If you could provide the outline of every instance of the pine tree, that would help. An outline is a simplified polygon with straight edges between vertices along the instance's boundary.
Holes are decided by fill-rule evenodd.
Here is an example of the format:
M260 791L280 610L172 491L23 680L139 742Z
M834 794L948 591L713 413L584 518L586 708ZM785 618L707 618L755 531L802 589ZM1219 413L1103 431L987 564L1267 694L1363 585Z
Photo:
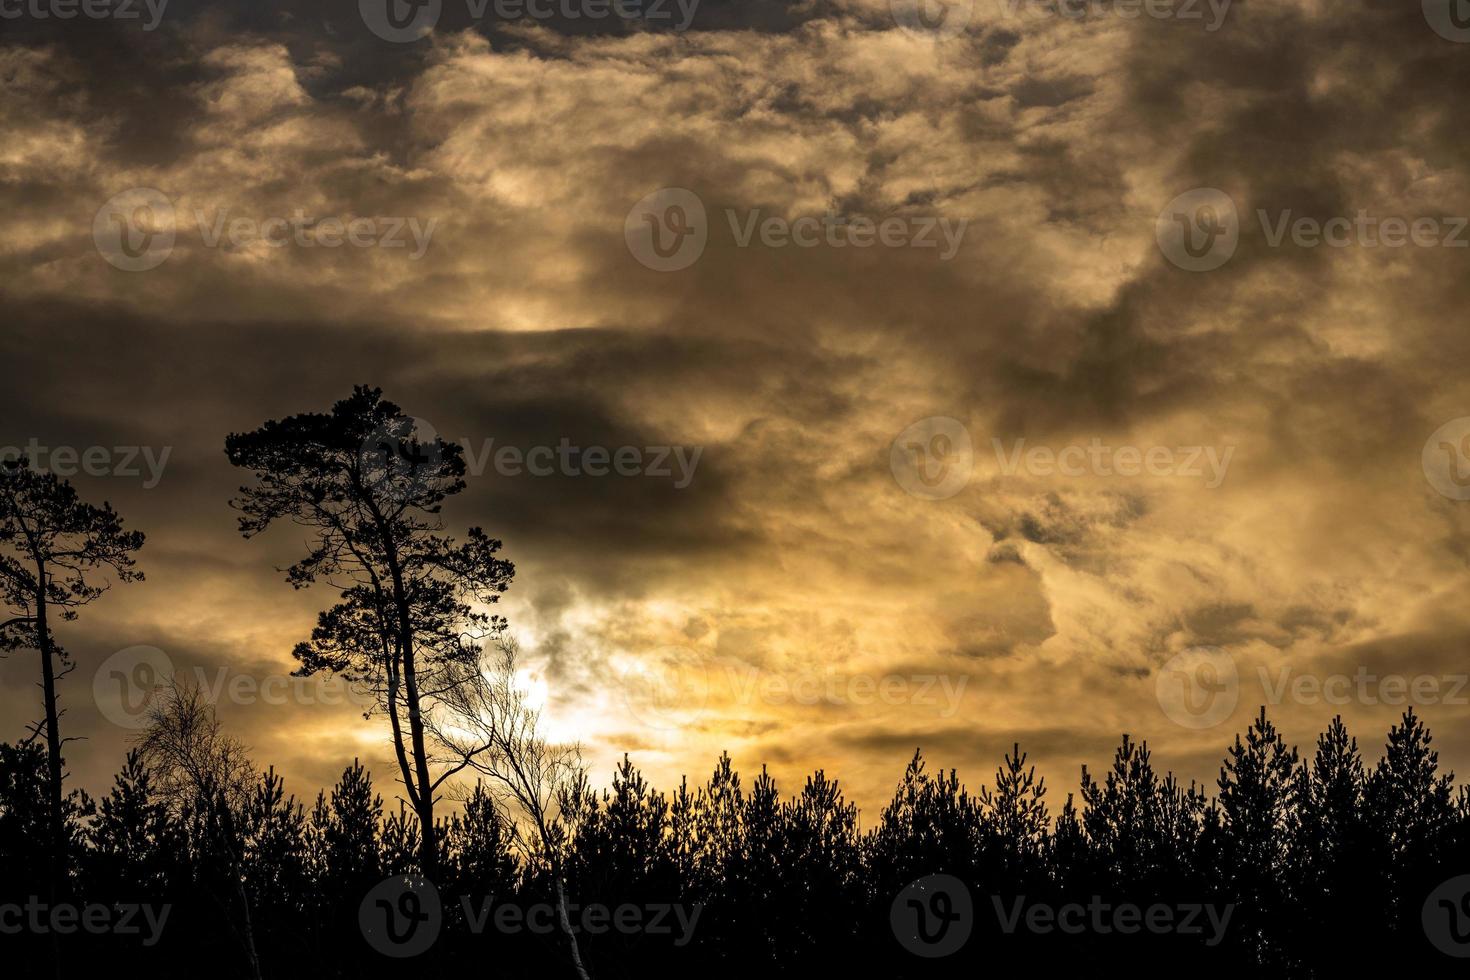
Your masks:
M1159 779L1153 767L1147 743L1139 745L1125 734L1103 781L1099 784L1084 764L1081 775L1082 821L1092 858L1089 877L1103 887L1122 893L1148 894L1155 890L1164 868L1172 857L1164 852L1158 825Z
M472 527L462 543L442 535L442 503L466 489L463 447L423 431L378 389L358 385L349 397L333 404L330 414L305 413L267 422L255 431L228 435L225 446L230 463L253 474L231 505L240 511L239 532L249 540L281 521L311 529L307 555L289 567L285 576L295 589L322 583L337 591L342 601L321 613L311 637L293 650L305 674L326 670L369 684L386 719L404 790L419 819L420 871L434 878L440 849L434 812L438 790L448 776L470 764L461 757L445 772L434 766L426 719L449 692L477 675L482 639L499 633L504 621L483 611L509 587L515 567L498 556L501 542Z
M1036 777L1034 766L1026 769L1026 756L1015 743L997 771L995 792L982 787L978 797L986 820L986 837L994 866L991 870L993 884L1007 894L1022 888L1037 875L1044 848L1049 818L1044 798L1046 791L1044 780Z
M695 833L700 845L696 859L696 874L705 891L715 891L713 887L734 869L742 850L742 825L743 797L739 773L733 770L728 753L722 753L715 769L703 790L695 812Z
M780 892L786 899L779 912L786 925L782 955L817 967L828 951L849 947L862 927L851 911L862 906L864 893L856 807L845 801L838 783L820 770L808 777L801 793L783 808L785 834L779 858L782 874Z
M614 773L610 791L605 795L604 830L607 840L611 884L634 893L643 890L650 878L659 872L658 861L661 854L667 819L667 802L662 794L651 789L642 774L625 754Z
M305 897L309 885L304 810L294 797L285 796L283 779L271 768L261 776L243 803L239 823L243 841L242 871L250 903L255 912L255 926L262 939L259 944L263 960L282 966L296 962L316 945L315 921L307 916Z
M69 822L73 805L63 787L65 777L64 742L60 733L61 703L59 685L75 665L54 635L57 624L77 620L80 610L108 592L105 576L124 584L143 580L133 556L145 543L142 532L124 530L123 520L106 501L99 507L83 501L68 481L33 468L27 460L0 459L0 652L29 647L39 653L42 718L32 726L30 738L42 738L47 752L47 782L44 789L50 815L43 841L50 860L50 878L47 889L53 903L62 901L69 884L77 828ZM62 973L59 947L55 957L57 974Z
M5 870L0 879L0 901L24 901L31 894L47 894L51 882L47 848L37 848L37 842L49 841L51 824L46 752L36 744L14 745L0 742L0 866Z
M1366 775L1357 744L1338 715L1318 738L1313 758L1298 769L1288 871L1303 919L1296 932L1297 960L1317 963L1323 970L1344 969L1353 964L1356 938L1371 933L1387 911L1383 898L1386 881L1385 856L1376 848L1364 808Z
M777 784L763 765L760 775L753 781L742 811L742 853L726 886L734 896L730 906L737 917L731 925L731 932L738 941L747 945L747 953L755 969L771 969L779 964L781 953L790 946L783 939L791 924L788 916L781 913L782 907L794 897L783 892L784 822Z
M143 902L157 900L166 894L171 877L183 872L176 857L184 850L180 829L172 822L167 804L156 798L149 774L136 749L128 752L122 771L115 775L112 789L98 802L97 813L86 834L89 851L90 887L119 901Z
M328 878L343 884L371 884L384 874L378 852L377 837L382 814L382 799L374 794L371 777L358 760L354 759L331 792L330 805L322 831L326 873Z
M446 838L459 893L478 898L509 894L515 886L516 865L511 853L511 843L505 817L480 781L465 800L462 814L456 814L451 818Z
M1431 748L1432 736L1411 707L1390 731L1384 755L1367 780L1364 796L1367 815L1385 859L1389 906L1386 913L1393 928L1409 932L1416 930L1420 904L1430 889L1446 876L1442 863L1456 824L1452 773L1439 774L1438 753Z
M1074 799L1074 795L1069 793L1057 817L1047 844L1046 860L1057 890L1061 892L1082 892L1089 880L1090 849Z
M418 832L417 817L409 814L403 801L399 801L398 809L390 814L381 826L379 847L380 865L385 874L405 875L417 870L420 851L420 836Z
M699 800L699 793L690 793L687 777L681 777L679 789L672 798L669 814L669 832L665 846L667 857L677 881L683 883L686 890L695 887L695 860L699 845L696 836L696 810Z
M867 847L872 867L872 883L878 896L890 896L918 878L935 873L951 874L963 880L974 881L979 877L979 855L982 846L984 818L979 804L960 783L955 769L932 778L927 772L921 751L916 751L894 796L882 814Z
M1223 819L1226 887L1239 903L1236 916L1249 953L1259 964L1282 967L1285 953L1280 933L1270 927L1293 913L1287 906L1286 868L1296 786L1297 750L1288 748L1263 709L1247 731L1244 743L1237 735L1220 775L1218 800Z

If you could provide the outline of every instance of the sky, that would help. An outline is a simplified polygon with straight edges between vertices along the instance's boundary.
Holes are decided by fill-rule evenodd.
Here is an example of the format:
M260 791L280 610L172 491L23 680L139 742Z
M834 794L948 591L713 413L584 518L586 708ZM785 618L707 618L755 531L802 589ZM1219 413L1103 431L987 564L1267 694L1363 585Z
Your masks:
M360 757L394 797L386 728L325 683L283 680L330 590L293 590L278 571L305 552L299 531L241 539L228 501L245 477L225 460L224 437L376 386L430 430L467 446L470 485L444 511L450 533L485 526L517 570L502 604L549 733L581 744L597 784L625 751L663 789L704 779L723 750L750 779L765 764L789 793L820 767L874 820L915 750L978 786L1018 742L1062 803L1083 765L1104 768L1123 732L1150 743L1157 766L1212 785L1226 746L1261 707L1303 748L1340 712L1371 758L1408 703L1428 721L1447 766L1470 769L1470 568L1470 320L1470 145L1462 103L1470 78L1470 11L1462 0L1189 0L1049 5L1029 0L660 4L296 1L90 5L67 20L65 0L0 3L0 223L0 448L21 447L147 534L142 583L117 587L57 633L78 664L62 685L72 785L104 790L136 733L105 696L116 678L159 663L203 681L228 729L307 798ZM34 653L0 661L0 739L17 739L40 713Z

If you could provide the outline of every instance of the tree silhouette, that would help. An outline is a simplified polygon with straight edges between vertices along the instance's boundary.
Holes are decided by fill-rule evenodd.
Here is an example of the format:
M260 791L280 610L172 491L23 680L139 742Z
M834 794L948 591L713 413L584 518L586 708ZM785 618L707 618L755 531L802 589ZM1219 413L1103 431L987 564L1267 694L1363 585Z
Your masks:
M1387 869L1385 855L1375 848L1364 801L1366 775L1356 740L1352 738L1339 715L1319 738L1312 759L1298 770L1294 792L1295 810L1289 845L1293 853L1287 869L1301 910L1299 956L1346 968L1351 965L1354 940L1382 920Z
M885 808L868 845L868 857L875 885L881 893L893 894L913 880L928 874L944 872L978 880L978 858L981 848L981 812L979 804L960 783L955 769L932 778L927 772L921 751L915 750L893 799Z
M285 793L283 780L271 769L260 775L245 797L238 817L242 881L256 931L274 937L289 937L290 942L274 942L260 953L262 960L278 970L309 955L314 931L304 899L310 884L304 807ZM269 976L273 968L267 965L262 971Z
M978 795L986 823L988 862L999 879L1018 887L1035 877L1043 857L1049 820L1044 798L1046 791L1044 780L1037 779L1034 767L1026 768L1026 755L1016 743L1006 756L1003 765L997 769L995 791L982 787Z
M242 743L225 733L212 707L199 690L175 683L161 690L149 703L147 725L138 736L138 754L160 796L186 826L210 885L206 890L222 911L244 956L251 976L258 980L262 977L252 904L246 888L247 864L246 841L241 832L255 774Z
M495 633L501 622L470 607L495 603L514 575L513 565L497 556L501 544L474 527L463 544L439 535L442 503L465 488L463 448L419 432L418 424L374 388L359 386L327 414L298 414L225 439L230 463L252 472L254 480L235 500L242 536L251 539L281 519L309 528L314 535L307 555L287 570L288 582L300 589L325 580L339 589L343 601L322 614L310 640L294 650L304 674L326 669L371 684L387 717L402 781L419 823L421 869L430 877L437 873L438 849L435 807L441 786L467 763L461 758L439 773L426 738L426 717L436 698L465 674L455 666L479 663L479 638Z
M26 647L39 651L44 718L33 727L31 738L44 735L47 753L48 832L45 839L51 862L50 892L54 901L63 886L67 866L64 796L64 767L58 684L74 667L65 650L55 640L53 615L63 621L76 620L79 609L100 597L108 589L107 573L122 583L142 580L132 555L144 545L143 533L123 530L122 520L106 502L100 507L83 502L69 482L31 467L28 460L0 460L0 602L0 651Z
M461 894L474 895L504 894L514 888L517 869L512 854L511 836L505 815L482 783L477 782L464 802L462 813L452 815L445 839L447 850L452 857L455 884Z
M565 842L576 836L581 820L595 810L595 801L589 797L578 747L551 743L540 730L540 712L530 705L518 677L518 645L512 636L499 636L495 655L483 662L477 657L456 663L452 679L442 687L444 719L429 718L426 726L439 744L448 746L470 767L487 781L487 789L498 805L523 819L509 823L513 843L527 861L541 864L549 876L561 928L577 975L586 978L579 942L569 920Z
M184 848L178 825L170 816L168 807L153 784L137 750L131 750L107 795L99 800L96 816L86 834L90 850L89 870L94 880L87 883L89 889L125 896L130 901L158 900L167 893L171 877L179 872L177 858Z
M1453 800L1453 773L1439 774L1438 753L1431 749L1432 736L1411 707L1390 731L1384 756L1367 778L1364 796L1368 819L1373 823L1375 836L1383 850L1388 922L1398 930L1417 929L1423 890L1445 875L1437 873L1451 841L1457 816Z
M1140 745L1125 735L1101 784L1083 766L1080 789L1085 808L1079 821L1090 845L1075 873L1078 879L1109 890L1149 899L1188 889L1196 876L1195 852L1203 827L1204 795L1193 787L1182 789L1170 774L1161 780L1154 769L1147 743Z
M1225 872L1231 893L1240 897L1243 906L1238 913L1241 927L1261 964L1282 964L1284 953L1266 925L1273 917L1284 916L1288 892L1285 877L1296 784L1297 751L1288 748L1262 708L1247 732L1244 742L1237 736L1219 777L1219 806L1223 817Z

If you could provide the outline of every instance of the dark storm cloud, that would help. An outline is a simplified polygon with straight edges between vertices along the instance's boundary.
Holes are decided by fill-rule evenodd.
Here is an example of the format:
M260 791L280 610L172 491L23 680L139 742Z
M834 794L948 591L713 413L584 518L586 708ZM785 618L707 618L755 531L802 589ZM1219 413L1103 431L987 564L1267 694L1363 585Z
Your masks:
M541 478L518 466L496 473L494 449L556 447L564 440L578 447L672 448L678 434L647 429L625 416L614 393L557 379L617 377L624 385L657 387L691 377L728 378L731 360L718 342L660 340L594 330L537 334L478 334L432 339L392 326L267 325L194 323L187 331L116 310L49 302L18 312L0 346L31 369L0 393L0 411L19 445L35 436L43 445L141 445L173 447L167 489L184 496L239 480L222 455L224 434L297 412L324 411L366 378L383 387L405 412L425 420L444 438L460 441L484 471L454 510L462 523L484 522L512 536L594 559L605 553L698 553L706 548L738 546L743 534L721 528L719 515L729 508L721 446L679 446L687 462L700 449L686 487L677 487L679 456L662 452L664 475L585 477L561 469ZM66 398L53 397L58 385L67 386Z

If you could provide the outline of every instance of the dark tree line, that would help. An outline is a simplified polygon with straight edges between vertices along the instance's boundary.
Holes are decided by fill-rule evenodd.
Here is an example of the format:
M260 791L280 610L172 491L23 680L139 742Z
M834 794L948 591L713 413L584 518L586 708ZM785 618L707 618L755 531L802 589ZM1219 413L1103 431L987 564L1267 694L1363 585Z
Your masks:
M568 789L557 821L558 868L575 904L702 906L690 938L613 930L578 937L588 972L597 977L662 975L662 971L792 975L845 971L862 976L968 976L1001 963L1034 963L1056 972L1128 965L1127 976L1332 976L1383 963L1423 976L1448 976L1462 964L1431 946L1420 918L1425 899L1440 883L1470 868L1470 804L1438 766L1428 730L1412 710L1391 730L1381 759L1367 763L1339 718L1305 755L1287 746L1264 713L1229 746L1213 793L1156 771L1147 748L1125 737L1105 772L1083 770L1080 790L1051 815L1044 788L1019 748L1007 755L991 784L971 793L953 770L931 772L917 752L877 822L865 829L835 780L818 771L794 795L784 795L765 770L747 782L723 756L703 784L657 792L626 757L605 791L578 780ZM510 816L480 784L436 827L436 887L443 900L443 927L433 947L411 962L386 958L365 943L357 916L363 897L387 877L420 871L422 835L412 808L385 804L364 767L355 763L309 805L289 796L274 770L254 771L229 792L176 795L156 782L158 770L136 749L100 800L72 792L65 801L65 896L78 903L170 905L166 927L151 948L138 937L78 934L66 938L62 967L105 966L125 976L349 977L492 967L497 976L574 976L566 946L556 933L473 931L460 897L526 906L555 900L548 861L516 852ZM0 745L0 904L20 903L49 889L47 757L41 746ZM1021 895L1029 902L1213 904L1234 907L1222 939L1211 946L1206 935L1003 932L995 910ZM938 872L964 881L975 901L974 934L960 951L941 960L920 959L899 943L888 920L893 899L911 882ZM0 937L6 963L28 976L49 973L51 950L44 936L25 933ZM246 950L238 923L249 918L254 952Z

